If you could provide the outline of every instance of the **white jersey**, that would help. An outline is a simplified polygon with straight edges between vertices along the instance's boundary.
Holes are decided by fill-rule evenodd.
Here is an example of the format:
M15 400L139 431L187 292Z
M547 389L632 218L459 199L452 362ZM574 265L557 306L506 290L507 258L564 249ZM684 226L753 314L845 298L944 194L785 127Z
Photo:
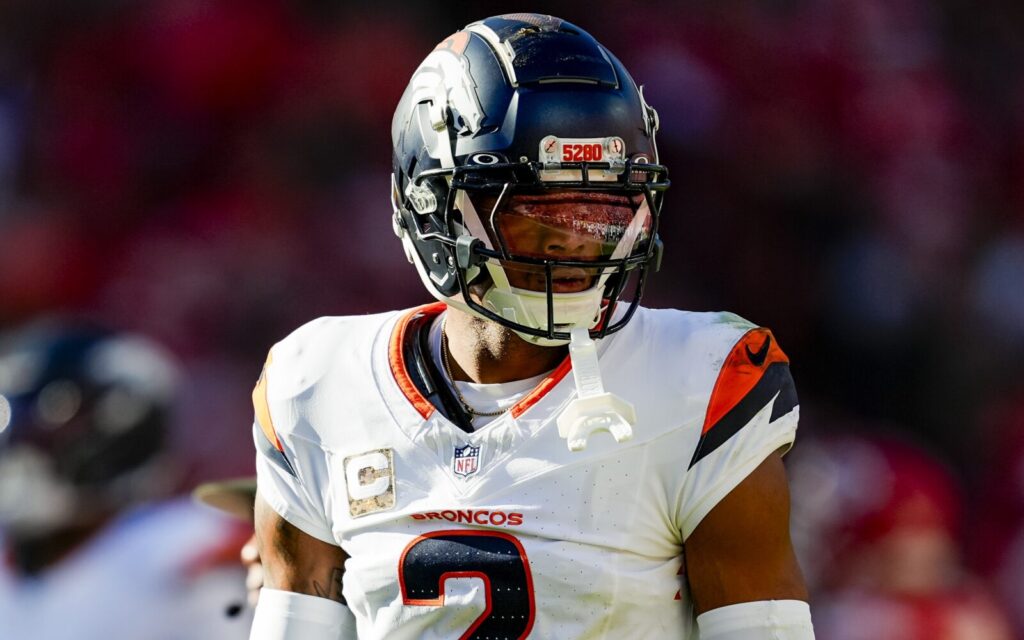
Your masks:
M210 556L236 536L230 519L182 499L137 509L119 518L79 548L40 575L29 578L16 575L0 563L0 640L227 640L248 638L249 614L230 620L225 614L226 605L245 602L244 573L236 561L230 565L210 566Z
M570 452L554 421L576 393L568 359L506 413L471 433L459 428L426 399L410 349L410 334L445 309L439 304L404 312L360 317L320 318L275 345L254 394L259 492L281 516L313 537L341 546L346 553L343 593L356 619L360 638L399 640L471 638L685 638L697 635L683 570L682 544L706 514L771 453L792 443L799 413L786 358L769 332L730 314L640 309L624 329L599 341L599 361L606 389L634 403L637 415L633 439L619 444L606 433L595 434L584 451Z

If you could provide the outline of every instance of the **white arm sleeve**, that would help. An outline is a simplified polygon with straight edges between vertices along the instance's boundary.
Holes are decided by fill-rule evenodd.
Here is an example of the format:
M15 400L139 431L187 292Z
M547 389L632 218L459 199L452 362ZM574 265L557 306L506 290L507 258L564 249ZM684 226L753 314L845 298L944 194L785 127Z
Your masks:
M260 593L249 640L347 640L357 638L354 616L347 606L339 602L320 597L267 588L263 588Z
M701 640L814 640L814 633L808 603L797 600L773 600L736 604L710 610L697 617Z

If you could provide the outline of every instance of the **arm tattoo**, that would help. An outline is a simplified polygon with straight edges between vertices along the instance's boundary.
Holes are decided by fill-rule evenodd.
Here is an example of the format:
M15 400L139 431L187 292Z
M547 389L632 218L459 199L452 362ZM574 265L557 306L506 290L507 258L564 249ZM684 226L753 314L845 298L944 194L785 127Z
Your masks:
M344 569L344 557L339 559L315 558L307 557L299 550L303 542L299 530L282 518L277 518L274 524L272 543L276 555L280 560L280 564L287 589L336 601L345 604L345 600L342 594ZM336 565L326 570L325 566Z
M317 596L333 600L345 604L346 602L342 594L343 583L344 567L334 567L331 572L329 581L327 585L323 585L317 580L312 581Z

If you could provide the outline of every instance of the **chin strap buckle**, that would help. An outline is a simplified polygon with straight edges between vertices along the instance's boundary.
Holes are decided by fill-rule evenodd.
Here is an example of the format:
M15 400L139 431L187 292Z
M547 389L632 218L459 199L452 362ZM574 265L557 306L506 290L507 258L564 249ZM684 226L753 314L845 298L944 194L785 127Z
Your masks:
M574 328L571 332L569 350L576 387L577 396L562 412L557 419L559 435L567 440L568 449L575 452L585 449L589 436L597 431L608 431L619 444L633 437L632 427L636 422L636 413L633 405L620 397L604 390L598 361L596 344L586 328Z

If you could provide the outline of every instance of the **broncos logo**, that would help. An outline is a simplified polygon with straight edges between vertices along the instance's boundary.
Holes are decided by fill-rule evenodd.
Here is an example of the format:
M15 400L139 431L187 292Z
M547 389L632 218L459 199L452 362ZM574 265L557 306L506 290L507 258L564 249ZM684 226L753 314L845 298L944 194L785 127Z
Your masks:
M458 123L460 133L472 133L479 130L485 115L480 103L476 84L468 70L468 59L462 55L470 43L471 33L465 30L457 32L438 44L417 69L411 80L410 89L414 103L429 102L430 123L437 135L444 135L446 117L445 108L452 110L452 122ZM423 131L425 140L429 140L428 133ZM432 153L432 157L441 157Z

